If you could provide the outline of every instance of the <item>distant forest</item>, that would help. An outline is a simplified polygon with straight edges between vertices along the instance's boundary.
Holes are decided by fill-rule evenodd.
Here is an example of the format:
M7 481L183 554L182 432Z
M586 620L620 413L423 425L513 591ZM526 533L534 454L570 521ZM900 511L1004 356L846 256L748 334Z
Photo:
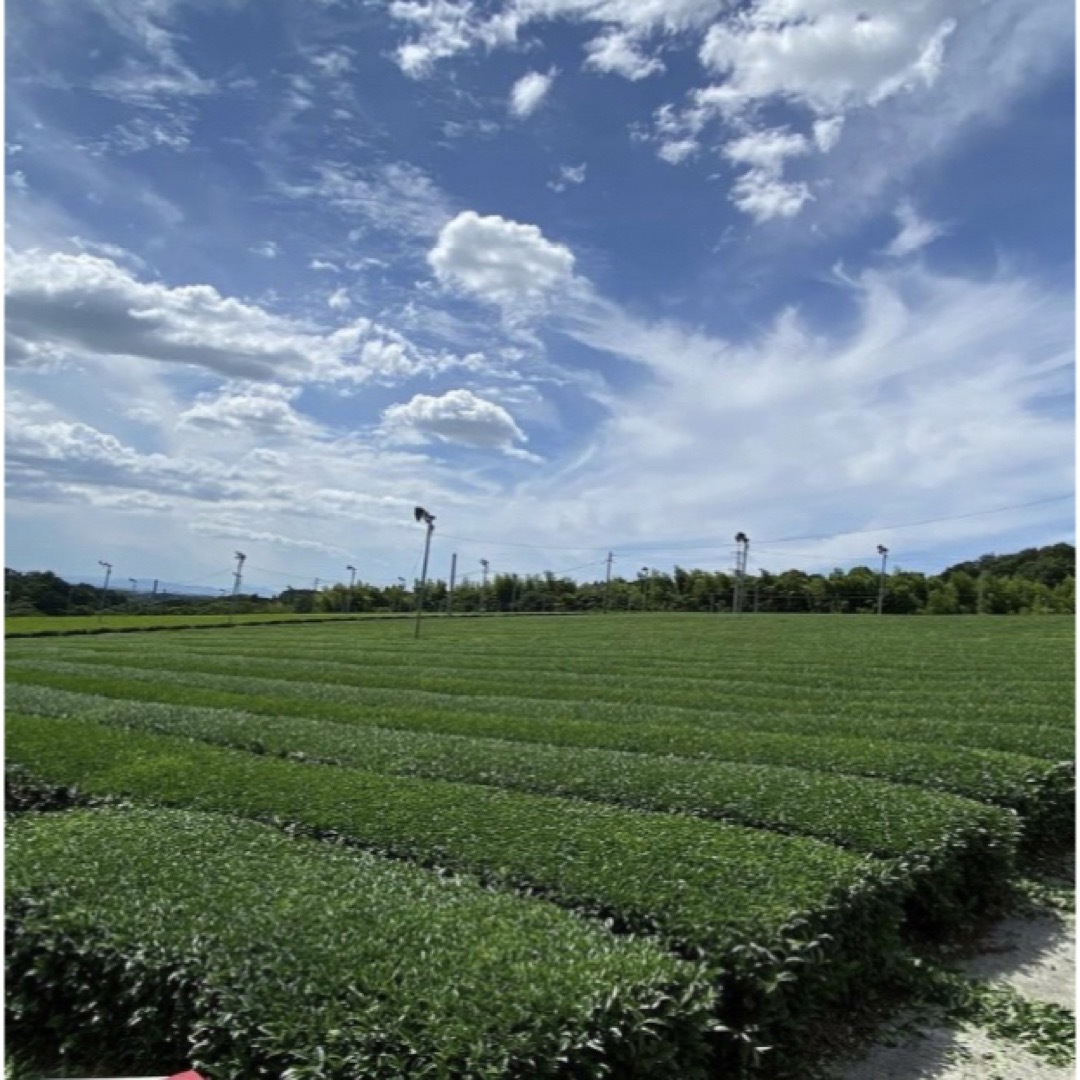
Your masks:
M877 610L879 590L883 583L882 607L885 614L1073 614L1075 610L1075 547L1061 543L1004 555L990 554L951 566L936 576L896 569L881 578L877 569L865 565L818 575L792 569L776 574L762 570L743 578L741 610L745 613L871 613ZM298 613L383 613L413 609L417 593L402 585L337 584L321 589L287 589L272 598L248 594L214 597L128 591L67 582L52 573L5 570L6 615L86 615L104 612L131 614ZM549 573L535 575L495 574L485 587L478 582L457 583L452 596L454 613L505 612L662 611L731 612L735 601L736 575L677 567L670 573L643 567L634 577L584 583ZM448 582L435 579L425 589L425 611L448 610Z

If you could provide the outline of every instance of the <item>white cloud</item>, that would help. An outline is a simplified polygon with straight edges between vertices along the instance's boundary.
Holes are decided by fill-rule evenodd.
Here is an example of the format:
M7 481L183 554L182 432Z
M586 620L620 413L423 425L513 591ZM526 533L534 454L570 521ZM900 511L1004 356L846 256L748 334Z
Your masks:
M361 317L329 334L223 295L209 285L172 286L142 282L112 260L89 254L44 253L33 250L7 253L7 353L9 364L40 367L59 364L66 358L81 360L127 357L202 368L221 377L292 382L343 382L390 381L459 368L475 370L483 360L421 350L399 333Z
M476 3L472 0L395 0L388 6L391 17L414 30L414 36L396 50L396 58L403 71L414 78L429 74L435 63L473 49L517 45L520 32L532 24L566 20L600 25L604 36L622 36L625 42L596 46L596 38L585 47L591 52L609 52L613 66L625 62L627 70L618 72L632 78L641 67L629 58L637 43L657 34L672 35L703 28L728 6L728 0L509 0L500 6ZM618 71L618 66L598 69Z
M644 538L727 533L737 525L756 535L781 536L956 514L1056 495L1072 488L1073 444L1071 399L1073 368L1072 297L1038 282L1003 276L988 282L945 277L913 265L860 275L851 289L852 328L824 334L791 310L743 342L715 338L669 323L644 324L612 305L577 309L565 327L580 342L638 363L650 376L629 392L609 395L609 418L592 442L587 467L539 486L531 493L557 517L572 500L590 507L589 528ZM722 461L700 452L723 441Z
M904 201L897 208L894 214L901 229L885 248L885 253L894 258L902 258L919 250L933 242L947 231L941 224L921 218L911 203Z
M810 148L808 142L802 135L789 132L785 129L763 129L726 143L722 152L731 161L778 175L782 170L786 158L808 154Z
M343 287L334 291L327 299L327 306L336 311L345 310L352 304L347 289Z
M700 148L700 144L696 138L687 138L663 141L657 155L670 164L677 165L696 154Z
M331 79L339 79L351 70L353 53L351 49L340 47L335 47L312 57L311 61L321 75Z
M316 271L323 271L337 273L341 272L340 266L330 261L314 258L309 264L309 269Z
M546 74L537 72L530 72L520 78L513 86L510 97L510 112L520 119L526 118L536 111L550 91L556 74L552 70Z
M15 170L6 176L7 183L15 192L23 192L27 191L29 186L25 174L22 170Z
M608 31L589 42L586 47L587 57L583 66L604 73L618 74L631 81L637 81L665 70L664 63L658 58L644 55L635 41L628 34L617 31Z
M259 243L248 249L253 253L268 259L274 259L279 255L280 251L278 244L270 239Z
M834 116L832 117L815 120L812 126L813 137L816 147L823 153L827 153L833 149L839 141L844 123L844 116Z
M945 41L955 28L955 5L944 0L923 0L899 6L869 8L858 0L755 0L747 10L710 28L699 51L703 65L723 76L736 108L775 97L801 103L821 116L834 114L853 107L874 105L911 87L932 85L941 68Z
M178 110L151 119L145 116L136 116L116 127L97 143L93 145L92 153L113 152L121 154L132 154L158 149L163 149L181 152L187 150L191 141L192 123L189 117Z
M529 309L541 304L552 292L568 285L573 277L574 257L568 248L545 238L537 226L510 221L497 215L481 216L473 211L464 211L444 226L433 249L428 254L428 261L440 282L509 309Z
M357 222L349 234L351 239L360 239L367 231L384 231L407 237L426 238L434 235L454 211L451 203L424 171L408 163L400 162L366 168L345 163L323 162L314 167L315 178L304 183L280 185L279 190L289 198L311 199L321 207L330 205Z
M723 151L725 156L734 163L749 166L748 170L735 180L729 196L735 206L759 222L794 216L812 196L806 184L786 182L781 178L786 158L806 155L810 150L810 143L802 136L783 129L765 129L741 137L726 144Z
M315 425L297 412L290 403L299 394L298 389L271 384L246 383L237 385L228 385L217 393L200 395L193 404L178 417L177 425L215 432L226 430L245 433L263 439L274 437L292 436L313 431Z
M547 187L558 193L565 191L570 186L579 185L583 183L586 177L586 164L582 163L576 166L566 165L560 166L558 175L556 179L547 183Z
M479 397L465 389L454 389L438 397L420 394L413 397L408 403L391 405L383 412L382 431L393 440L409 441L431 437L443 442L458 444L480 449L493 449L512 456L533 458L516 445L526 441L526 437L508 411L500 405Z
M739 209L761 223L777 218L788 218L797 215L805 204L812 196L807 184L799 182L787 182L779 179L768 170L752 169L736 179L729 195L730 201Z

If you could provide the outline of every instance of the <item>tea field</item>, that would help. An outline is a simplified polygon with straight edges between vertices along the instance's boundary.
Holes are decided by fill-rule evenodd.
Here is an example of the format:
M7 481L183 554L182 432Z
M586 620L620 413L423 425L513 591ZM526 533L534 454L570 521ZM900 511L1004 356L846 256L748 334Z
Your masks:
M823 1024L905 984L918 943L954 938L1007 900L1012 882L1031 860L1074 843L1074 624L1067 618L601 615L570 618L428 618L417 641L410 622L385 620L7 640L7 1038L10 1051L54 1075L155 1074L194 1066L213 1080L391 1077L702 1077L806 1075L805 1049Z

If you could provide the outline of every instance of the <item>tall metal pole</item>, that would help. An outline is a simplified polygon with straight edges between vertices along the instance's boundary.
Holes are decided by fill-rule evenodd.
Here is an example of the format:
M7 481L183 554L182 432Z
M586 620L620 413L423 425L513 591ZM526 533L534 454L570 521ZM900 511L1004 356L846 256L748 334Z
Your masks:
M414 639L418 638L420 633L420 624L425 593L427 572L431 540L435 518L421 507L415 507L414 514L417 522L422 522L426 524L425 544L421 575L417 598L416 617L414 632Z
M613 557L613 553L609 552L606 559L606 573L603 597L603 612L608 614L609 606L609 600L611 577Z
M350 571L350 577L349 588L345 600L345 613L351 613L352 592L355 583L356 567L347 564L346 569Z
M229 625L232 625L235 615L236 605L242 578L242 568L247 556L243 553L238 551L234 553L237 561L235 572L233 572L234 582L230 604L229 621Z
M452 556L448 590L447 597L447 617L452 616L453 606L453 593L455 585L457 560L457 554L455 551Z
M482 568L482 581L479 608L480 613L484 613L486 609L489 563L488 559L480 559L479 561Z
M882 616L885 592L886 568L888 552L888 548L880 544L876 547L878 552L882 557L881 569L879 576L879 584L877 606L877 614Z
M105 575L101 602L99 606L99 617L104 614L107 601L107 595L110 577L112 568L112 564L99 559L99 565L105 567Z
M740 531L734 538L739 547L737 554L736 573L736 580L733 599L733 613L738 614L742 611L744 580L748 564L749 538L746 534Z

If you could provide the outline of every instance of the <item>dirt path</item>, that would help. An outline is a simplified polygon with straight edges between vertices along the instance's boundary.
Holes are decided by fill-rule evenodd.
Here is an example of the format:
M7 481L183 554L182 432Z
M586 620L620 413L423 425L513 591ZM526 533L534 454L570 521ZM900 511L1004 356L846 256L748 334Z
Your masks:
M872 1049L859 1061L835 1068L832 1080L1070 1080L1077 1075L1075 1066L1055 1066L1024 1048L1019 1042L1001 1038L982 1028L952 1026L923 1019L921 1023L909 1017L892 1028L896 1035ZM978 951L959 964L957 969L993 987L1008 987L1028 1001L1054 1004L1076 1011L1076 914L1047 908L1034 915L1010 917L997 925L979 944Z

